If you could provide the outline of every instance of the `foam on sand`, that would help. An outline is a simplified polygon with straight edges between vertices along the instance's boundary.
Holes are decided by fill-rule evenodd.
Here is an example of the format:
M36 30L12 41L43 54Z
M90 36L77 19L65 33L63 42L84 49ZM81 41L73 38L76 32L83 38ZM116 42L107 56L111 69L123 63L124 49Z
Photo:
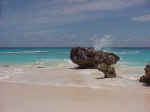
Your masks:
M77 70L76 65L69 61L68 63L66 59L66 63L56 66L46 66L42 64L26 65L16 66L4 67L0 67L0 80L3 80L11 82L22 83L31 84L50 85L57 85L66 86L81 87L100 88L109 88L113 86L120 87L135 87L135 88L139 87L143 87L142 84L137 81L138 77L144 74L143 68L139 67L135 67L123 66L115 65L116 70L118 75L117 78L111 79L103 79L104 75L103 73L98 70L94 69L78 69Z

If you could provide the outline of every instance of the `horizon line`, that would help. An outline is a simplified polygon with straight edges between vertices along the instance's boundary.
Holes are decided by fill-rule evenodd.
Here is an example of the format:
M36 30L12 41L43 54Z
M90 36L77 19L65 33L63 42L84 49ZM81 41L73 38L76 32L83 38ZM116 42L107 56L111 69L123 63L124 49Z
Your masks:
M67 46L61 47L57 46L55 47L37 47L39 46L33 47L21 47L17 46L15 47L0 47L0 49L3 48L69 48L78 47L91 48L95 48L92 46ZM136 46L138 47L102 47L105 48L150 48L150 47L142 47Z

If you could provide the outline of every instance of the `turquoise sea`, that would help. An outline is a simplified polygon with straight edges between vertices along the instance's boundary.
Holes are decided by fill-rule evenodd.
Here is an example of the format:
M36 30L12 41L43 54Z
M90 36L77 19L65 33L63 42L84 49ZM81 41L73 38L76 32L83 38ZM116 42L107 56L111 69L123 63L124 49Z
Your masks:
M70 52L71 48L0 48L0 64L30 64L30 63L34 64L39 63L37 64L50 65L55 65L66 62L69 60L70 56ZM103 50L104 50L118 54L121 58L119 64L123 65L134 66L145 66L149 61L150 63L150 48L103 48Z

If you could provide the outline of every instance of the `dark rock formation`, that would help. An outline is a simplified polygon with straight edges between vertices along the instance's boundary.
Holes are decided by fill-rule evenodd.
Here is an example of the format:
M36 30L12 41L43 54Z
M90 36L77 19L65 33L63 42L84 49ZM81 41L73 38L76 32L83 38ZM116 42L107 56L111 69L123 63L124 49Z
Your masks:
M145 75L140 77L140 81L139 79L140 82L149 83L150 85L150 62L149 65L148 63L144 69L145 71Z
M102 71L104 74L105 75L104 78L111 78L116 77L116 73L115 68L110 65L108 65L104 63L100 64L99 64L97 68L98 68L98 70Z
M102 51L95 50L94 48L87 48L75 47L77 48L72 48L71 52L71 56L70 57L73 62L78 65L79 65L80 68L95 68L101 71L105 74L105 78L109 78L116 77L116 73L114 68L110 65L115 64L121 59L116 54L112 53L110 53Z

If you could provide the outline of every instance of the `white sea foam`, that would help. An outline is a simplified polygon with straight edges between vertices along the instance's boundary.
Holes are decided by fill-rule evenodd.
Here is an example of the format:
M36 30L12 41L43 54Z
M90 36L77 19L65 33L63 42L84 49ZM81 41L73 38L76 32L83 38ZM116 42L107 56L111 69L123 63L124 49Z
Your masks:
M141 73L140 69L127 67L118 67L117 65L115 66L117 70L117 75L119 75L119 77L114 79L99 79L98 81L97 77L103 77L103 75L100 71L93 69L78 69L80 70L68 69L64 68L64 66L57 68L59 67L48 67L47 65L46 69L44 68L37 68L37 67L33 65L31 66L33 67L24 65L25 66L13 67L4 67L4 68L3 72L1 69L0 80L3 80L12 82L30 84L49 85L49 84L59 86L79 87L99 88L110 88L111 86L122 87L127 87L135 85L136 86L138 74L140 74L141 75L143 71ZM70 67L69 63L73 63L72 62L68 60L63 60L69 62L68 65Z
M69 65L70 64L75 64L70 60L68 60Z
M91 75L91 72L87 70L82 71L80 73L84 75Z
M33 63L34 65L38 65L51 66L53 65L54 66L62 64L68 63L68 60L66 59L40 59L40 60Z
M20 52L0 52L0 54L27 54L40 53L48 53L48 51L22 51Z
M4 76L4 74L0 74L0 80L9 79L10 77L10 76L5 74Z
M96 50L100 50L105 47L110 47L112 44L112 39L110 35L104 35L104 37L97 37L92 41L94 41L94 45L93 45Z
M14 74L23 74L24 73L22 69L18 69L16 67L13 71Z
M25 52L21 52L24 53L48 53L48 51L23 51Z
M129 77L130 80L136 81L138 78L136 77Z
M114 52L117 54L122 54L120 55L129 54L137 54L141 52L139 51L124 51L122 52Z
M5 53L6 52L0 54L20 54L20 52L7 52Z

